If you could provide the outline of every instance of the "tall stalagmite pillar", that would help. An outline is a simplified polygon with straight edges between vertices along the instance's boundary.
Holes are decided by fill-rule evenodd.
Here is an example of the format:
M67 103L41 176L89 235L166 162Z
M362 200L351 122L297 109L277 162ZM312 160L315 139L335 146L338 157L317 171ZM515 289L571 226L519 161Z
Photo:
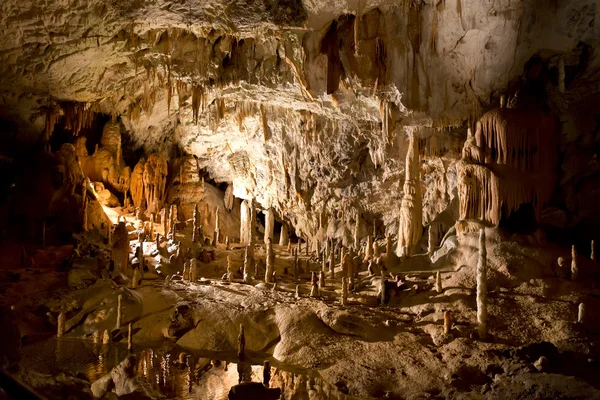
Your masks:
M272 207L269 207L265 212L265 221L264 242L265 244L268 243L269 239L272 241L273 240L274 232L274 213Z
M412 133L409 139L409 146L406 158L405 169L404 196L401 203L400 212L400 219L396 254L399 256L409 256L413 254L414 247L418 242L422 234L422 204L420 182L420 165L418 149L416 143L416 139Z
M484 339L487 335L487 284L486 241L485 230L481 228L480 232L479 245L480 245L478 262L477 267L477 311L478 331L480 339Z
M244 200L241 204L240 213L240 243L245 244L249 243L250 216L250 209L248 200Z

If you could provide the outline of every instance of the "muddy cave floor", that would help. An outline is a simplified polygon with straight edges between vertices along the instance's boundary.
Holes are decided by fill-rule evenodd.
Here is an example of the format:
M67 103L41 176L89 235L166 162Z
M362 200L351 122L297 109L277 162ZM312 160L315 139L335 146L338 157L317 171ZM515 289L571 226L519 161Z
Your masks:
M311 376L311 380L286 386L282 379L285 398L600 398L598 375L600 371L600 291L595 286L595 265L589 260L583 263L585 275L577 283L545 272L533 277L517 272L508 279L499 279L495 285L494 257L501 258L502 250L524 248L529 257L505 259L518 264L515 270L527 270L535 258L555 259L559 251L551 248L530 248L509 240L488 249L490 275L488 305L490 335L485 341L475 338L476 322L474 264L470 261L460 268L446 268L442 275L443 293L435 292L434 272L404 272L407 285L387 306L377 306L376 286L363 286L359 293L350 293L347 306L340 303L340 270L336 268L336 280L326 279L326 287L319 297L310 299L310 275L306 271L297 281L283 270L292 271L293 257L284 246L275 245L277 285L263 283L260 268L254 285L244 284L239 277L231 283L221 281L230 255L236 269L243 264L243 246L233 243L228 251L222 243L217 246L215 259L207 264L200 262L198 276L203 279L195 283L179 280L165 281L165 276L175 273L163 265L161 275L154 270L153 263L168 259L167 242L161 246L160 256L156 256L154 241L145 246L145 258L150 267L137 290L110 280L100 280L85 289L70 291L67 284L68 274L60 264L72 250L67 247L27 248L36 261L34 266L19 267L22 243L3 241L0 249L3 278L0 293L2 303L13 306L23 340L21 366L52 374L38 361L30 356L43 346L55 347L59 341L80 341L91 344L94 331L114 330L118 295L123 294L123 325L121 334L112 335L119 343L111 343L107 347L126 348L128 323L132 323L134 350L153 348L190 354L209 353L208 357L231 361L235 353L240 324L244 325L248 354L258 364L268 359L272 366L292 375ZM193 326L179 337L169 337L168 327L175 307L184 303L190 306ZM56 314L67 310L67 333L63 339L56 339ZM443 333L444 310L452 310L454 323L449 336ZM91 381L111 370L106 363L93 373L83 371ZM176 236L184 248L191 246L189 232L183 231ZM586 317L583 323L577 323L578 304L586 303ZM265 260L264 245L260 243L255 252L255 260ZM318 271L322 263L314 259L310 263L310 270ZM358 281L369 283L366 271L360 271ZM302 251L300 265L306 270L306 257ZM295 296L296 284L300 284L300 299ZM461 255L466 259L473 253L472 249ZM548 362L538 362L543 355Z

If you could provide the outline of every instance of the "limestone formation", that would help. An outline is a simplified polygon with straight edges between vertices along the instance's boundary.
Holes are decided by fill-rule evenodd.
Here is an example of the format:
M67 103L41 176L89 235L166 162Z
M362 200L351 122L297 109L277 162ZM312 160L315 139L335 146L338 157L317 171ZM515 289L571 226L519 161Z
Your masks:
M360 215L357 215L355 223L354 234L354 248L355 248L357 252L360 248Z
M572 245L571 256L572 254L571 267L571 278L573 281L577 280L579 270L578 266L577 253L575 246L576 245Z
M226 236L225 239L225 250L230 250L230 245L229 236Z
M329 270L330 278L333 279L335 278L335 250L333 246L331 246L329 254Z
M293 276L295 280L298 278L298 266L299 268L298 261L298 247L296 247L293 251L293 255L294 259L293 264Z
M290 243L289 239L288 230L286 223L282 223L282 224L280 232L279 245L282 246L288 246L289 248ZM288 251L289 253L289 249L288 247Z
M128 326L128 350L131 351L132 349L132 323L129 323Z
M269 240L271 241L273 240L274 232L274 212L271 206L265 212L265 221L264 242L266 245Z
M433 232L432 226L430 224L428 231L428 247L427 251L429 256L432 256L435 250L436 245L435 240L435 236Z
M194 206L193 216L192 221L193 225L192 226L192 241L196 243L199 242L202 235L202 229L200 223L200 216L197 202Z
M317 273L313 272L311 274L311 288L310 297L318 297L319 295L319 291L316 274Z
M444 313L444 334L448 335L449 334L452 327L453 321L452 317L452 313L450 310L446 310Z
M370 234L367 238L367 242L365 250L365 260L369 260L373 258L373 240L371 235Z
M243 279L244 283L251 283L252 280L252 276L254 275L253 267L254 269L253 261L252 252L249 244L245 248L245 253L243 269Z
M274 252L272 247L271 238L267 238L266 249L266 263L265 282L268 283L272 283L272 276L274 272L274 267L275 259Z
M484 339L487 335L487 262L486 258L487 254L486 249L486 240L485 229L480 229L479 246L479 256L477 266L477 317L479 338Z
M118 330L122 329L121 328L122 320L122 296L120 293L117 298L117 313L115 329Z
M214 236L215 246L220 243L221 228L220 223L220 207L217 207L215 211L215 231Z
M250 203L247 199L241 202L240 213L240 243L245 244L250 243L250 224L251 226L250 217Z
M189 272L188 263L186 262L184 262L183 271L182 276L184 281L188 281L189 279Z
M403 189L404 195L401 202L397 249L396 254L400 257L413 255L415 246L420 240L422 233L422 204L420 174L420 164L418 148L416 141L415 134L411 132L409 136L409 142L405 165L405 179Z
M556 182L557 148L557 134L558 126L556 118L538 109L526 111L503 108L498 108L483 114L476 124L475 133L468 136L463 149L463 161L457 165L458 178L459 212L461 220L474 219L496 225L500 222L503 212L508 214L519 209L522 204L531 203L536 217L540 216L543 207L550 199ZM538 179L544 175L549 179Z
M136 289L138 287L140 280L141 282L141 277L140 270L137 268L135 268L133 273L133 277L131 281L131 287L132 289Z
M438 293L442 293L443 290L442 285L441 275L439 271L436 274L436 292Z
M341 304L345 306L346 304L347 306L348 290L348 280L346 277L342 277L341 296Z
M591 251L590 258L592 261L596 261L595 250L595 242L593 239L591 242Z
M296 299L300 298L300 285L296 285L295 290L295 295Z
M577 322L581 324L583 324L585 321L585 316L586 308L584 303L580 303L578 307L578 317Z
M322 269L319 273L319 280L318 284L319 290L319 292L322 296L323 291L325 287L325 271L323 270Z
M198 261L196 258L192 258L189 263L190 269L190 282L196 282L198 277Z
M63 337L65 333L66 317L65 313L61 312L58 316L57 323L58 327L57 328L57 337Z
M230 254L227 257L227 269L226 276L227 280L231 282L233 281L234 273L234 269Z
M105 345L109 344L111 340L111 337L108 330L104 330L102 340L102 344Z

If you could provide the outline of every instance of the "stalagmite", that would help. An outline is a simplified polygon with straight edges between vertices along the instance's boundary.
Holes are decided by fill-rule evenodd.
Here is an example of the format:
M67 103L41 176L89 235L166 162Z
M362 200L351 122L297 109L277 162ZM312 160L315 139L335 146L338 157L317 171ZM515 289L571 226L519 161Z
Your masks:
M129 323L128 326L128 350L132 350L132 323Z
M304 244L305 242L305 256L308 257L309 255L309 244L308 246L309 241L308 238L306 238Z
M165 208L163 208L160 213L161 217L161 221L163 225L163 234L166 236L169 232L169 224L170 218L169 213L169 209Z
M477 311L478 331L480 339L484 339L487 335L487 263L486 258L487 254L486 249L486 241L485 230L481 228L480 232L479 245L480 245L478 262L477 267Z
M65 332L66 317L65 313L61 312L58 316L57 323L58 327L57 328L57 337L61 337L64 336Z
M319 295L319 291L316 274L314 271L311 274L311 288L310 297L318 297Z
M245 253L243 271L243 277L244 283L251 283L252 281L253 269L253 260L250 248L250 244L245 247Z
M99 344L101 340L100 336L100 332L97 330L95 331L94 331L92 336L93 342L93 343L98 344Z
M411 131L405 165L405 179L403 188L404 194L401 202L398 241L396 253L399 257L404 256L412 256L414 247L420 240L422 233L422 208L419 153L415 135Z
M292 249L291 242L288 238L287 248L287 252L290 253L292 252Z
M452 318L452 314L450 310L446 310L444 313L444 334L448 335L450 332L453 322Z
M442 293L443 290L442 285L441 275L439 271L436 274L436 289L437 293Z
M115 329L120 330L122 322L122 294L119 294L117 300L118 300L117 305L117 313L116 324Z
M240 209L240 243L245 244L250 242L249 234L250 228L250 209L248 200L244 200L241 204Z
M367 242L365 250L365 260L369 260L373 258L373 240L371 235L370 234L367 238Z
M334 246L332 246L330 247L329 258L329 266L330 278L333 279L335 278L335 251Z
M234 271L233 265L232 262L231 257L229 254L227 257L227 271L226 276L227 280L231 282L233 281Z
M318 281L319 288L319 292L322 296L322 293L325 287L325 273L323 270L319 272L319 283Z
M183 281L188 281L189 279L189 270L188 263L186 262L184 262L182 277L183 277Z
M428 255L431 256L433 255L434 251L436 246L435 239L432 227L430 224L428 231Z
M348 280L346 277L342 277L342 281L341 292L342 290L341 297L341 303L342 305L346 305L347 304L348 290Z
M354 236L354 248L357 250L355 251L359 251L360 247L360 217L361 216L357 215L355 223Z
M295 296L297 299L300 298L300 285L296 285L295 290Z
M201 234L200 225L200 217L199 213L198 204L195 204L194 207L193 216L192 237L192 241L195 242L199 242L200 240L200 232Z
M379 301L382 306L387 304L387 295L386 284L387 280L383 275L383 270L382 272L382 277L379 283L380 284L378 293L380 297Z
M264 242L266 245L269 240L271 241L273 240L274 232L274 213L272 207L269 207L265 212L265 221Z
M593 239L591 242L591 251L590 258L592 261L596 261L595 250L595 242Z
M131 287L132 289L136 289L138 286L139 282L141 278L139 269L137 268L134 269L133 277L131 283Z
M215 212L215 245L220 243L220 234L221 230L220 223L220 208L218 205Z
M577 252L575 246L576 245L572 245L572 249L571 274L571 278L573 281L577 280L579 270L578 267L577 256Z
M290 242L289 241L288 229L286 223L283 223L281 227L280 234L279 245L282 246L288 246Z
M271 283L272 281L272 277L274 270L274 252L272 247L271 238L267 238L266 247L266 261L265 282L267 283Z
M110 342L110 335L108 331L109 330L104 330L102 340L102 344L105 345L109 344Z
M580 303L578 309L578 318L577 322L583 324L585 321L585 314L586 308L584 303Z
M256 242L256 238L255 234L256 230L256 208L254 203L254 199L253 198L250 202L249 219L250 219L248 237L248 243L250 243L252 248L252 252L254 250L254 246Z
M381 255L380 248L378 242L374 241L376 242L373 242L373 257L376 258L380 257Z
M229 236L226 236L225 241L225 250L230 250L230 243Z
M293 269L293 275L294 279L297 279L298 275L298 248L295 248L293 251L294 258Z

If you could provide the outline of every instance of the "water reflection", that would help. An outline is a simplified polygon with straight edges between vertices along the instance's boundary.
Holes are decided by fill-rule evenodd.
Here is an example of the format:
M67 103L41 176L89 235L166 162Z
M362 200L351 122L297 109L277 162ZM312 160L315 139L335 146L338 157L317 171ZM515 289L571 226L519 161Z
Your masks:
M136 374L143 377L153 388L169 399L188 400L186 399L217 400L227 399L230 389L239 383L240 371L245 382L262 382L269 375L271 388L280 388L282 392L281 399L330 399L334 400L351 399L335 388L327 384L313 371L303 370L282 364L273 359L270 366L261 359L252 359L247 362L237 363L235 354L219 353L204 351L191 352L172 345L161 345L156 347L141 349L135 352L137 361ZM67 371L76 374L82 372L93 382L108 373L129 354L126 345L116 344L106 345L75 339L61 338L33 344L24 348L22 354L22 363L25 367L52 374Z

